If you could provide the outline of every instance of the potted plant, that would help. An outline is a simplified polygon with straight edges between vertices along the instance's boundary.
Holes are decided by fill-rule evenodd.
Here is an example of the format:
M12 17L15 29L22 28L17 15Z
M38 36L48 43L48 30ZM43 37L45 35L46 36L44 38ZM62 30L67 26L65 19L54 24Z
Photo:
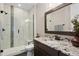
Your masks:
M79 23L78 18L79 20L79 15L78 15L75 17L74 18L72 21L72 22L74 26L73 26L75 34L75 40L71 40L71 41L74 46L78 46L79 48Z

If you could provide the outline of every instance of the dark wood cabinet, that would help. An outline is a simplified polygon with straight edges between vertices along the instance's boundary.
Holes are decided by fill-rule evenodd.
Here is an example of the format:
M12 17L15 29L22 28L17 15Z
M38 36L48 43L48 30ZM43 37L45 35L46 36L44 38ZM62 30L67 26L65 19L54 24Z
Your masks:
M58 52L58 56L70 56L60 51Z
M46 45L42 43L35 40L34 41L34 55L37 56L67 56L67 55L58 50L57 50Z

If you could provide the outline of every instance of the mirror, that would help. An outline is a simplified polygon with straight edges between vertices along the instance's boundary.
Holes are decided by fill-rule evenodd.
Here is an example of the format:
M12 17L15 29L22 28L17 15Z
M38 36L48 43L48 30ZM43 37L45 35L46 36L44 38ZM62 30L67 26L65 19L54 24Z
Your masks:
M61 34L65 35L63 34L68 35L69 34L70 35L74 35L74 31L72 22L71 22L73 18L77 15L79 15L79 4L77 3L64 3L60 5L53 9L52 9L45 13L45 33L52 33L57 34Z

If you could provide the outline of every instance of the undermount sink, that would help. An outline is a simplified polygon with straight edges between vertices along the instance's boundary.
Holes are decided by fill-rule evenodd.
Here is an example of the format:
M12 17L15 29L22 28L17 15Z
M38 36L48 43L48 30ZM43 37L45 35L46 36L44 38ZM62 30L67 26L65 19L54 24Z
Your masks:
M61 42L60 45L64 46L68 46L69 43L65 42Z
M66 54L69 55L73 56L74 55L79 55L79 47L77 47L77 48L72 45L71 41L69 41L65 39L60 40L56 40L53 38L40 38L37 40L43 43L52 48L57 49L55 50L61 51Z
M54 45L59 43L55 41L47 41L47 43L51 44L55 44Z

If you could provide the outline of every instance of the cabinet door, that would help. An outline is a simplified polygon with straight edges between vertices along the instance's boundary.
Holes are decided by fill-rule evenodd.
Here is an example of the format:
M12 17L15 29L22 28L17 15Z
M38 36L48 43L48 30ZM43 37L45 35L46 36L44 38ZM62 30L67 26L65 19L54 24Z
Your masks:
M37 46L37 47L34 48L34 55L37 56L49 56L49 55L46 51L42 49Z
M58 56L68 56L68 55L60 51L58 52Z
M39 42L39 47L43 50L44 50L45 53L49 56L57 56L58 55L58 51L53 48L50 47L46 45Z
M34 49L34 56L40 56L38 47L35 46Z
M34 41L35 49L38 49L34 51L37 52L37 55L44 56L58 56L58 50L55 50L55 49L45 45L44 44L37 41Z

